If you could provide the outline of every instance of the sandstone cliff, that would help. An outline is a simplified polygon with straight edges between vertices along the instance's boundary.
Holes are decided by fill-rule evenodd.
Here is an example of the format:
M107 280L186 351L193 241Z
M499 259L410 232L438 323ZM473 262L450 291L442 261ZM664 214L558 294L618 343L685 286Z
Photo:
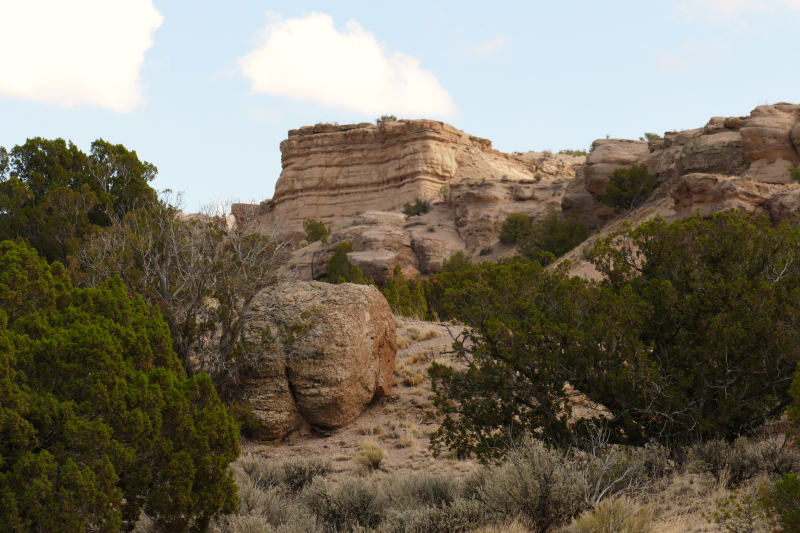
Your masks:
M500 244L497 238L506 214L523 211L537 221L553 211L581 218L591 230L605 235L623 219L632 222L654 216L684 216L699 209L704 213L752 204L754 195L764 198L760 212L784 219L796 212L796 191L778 194L791 182L789 169L800 165L800 105L782 103L758 107L746 117L714 117L702 128L666 133L663 138L650 141L598 139L587 158L539 152L505 154L491 148L491 142L465 133L445 123L427 120L406 120L379 125L309 126L290 131L288 139L281 143L283 169L273 198L260 205L262 224L282 227L296 243L303 239L302 222L309 217L321 220L334 230L328 244L315 243L295 251L292 266L304 281L325 276L326 263L343 240L354 243L347 260L381 283L398 263L408 277L439 272L445 259L462 249L475 261L494 260L515 254L515 248ZM657 177L660 187L636 213L618 214L600 201L614 169L643 164ZM434 200L428 215L405 218L401 206L419 197ZM444 185L449 194L439 194Z

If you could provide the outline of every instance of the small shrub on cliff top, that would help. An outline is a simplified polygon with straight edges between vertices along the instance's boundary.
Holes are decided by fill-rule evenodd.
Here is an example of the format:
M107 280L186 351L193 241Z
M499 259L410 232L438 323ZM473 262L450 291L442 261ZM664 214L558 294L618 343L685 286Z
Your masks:
M589 151L585 150L578 150L566 149L558 152L560 154L574 156L588 156Z
M632 209L642 204L656 188L657 182L656 178L650 174L646 165L642 164L629 169L619 168L613 172L603 197L602 202L618 211Z
M305 240L309 243L320 241L325 245L331 232L330 228L327 228L323 222L311 218L303 221L303 228L307 235Z
M660 139L662 138L662 136L658 134L654 133L644 133L644 136L640 137L639 140L642 141L650 141Z
M380 125L384 123L396 121L398 120L396 116L392 115L383 115L375 120L376 124Z

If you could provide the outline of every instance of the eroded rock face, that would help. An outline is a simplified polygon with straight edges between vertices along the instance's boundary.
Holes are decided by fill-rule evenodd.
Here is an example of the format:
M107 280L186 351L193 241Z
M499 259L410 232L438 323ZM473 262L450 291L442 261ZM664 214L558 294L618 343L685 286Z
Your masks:
M564 180L574 178L576 164L582 163L583 158L532 152L509 155L492 149L490 141L472 136L444 123L430 120L403 120L378 126L367 124L305 128L291 131L288 139L281 143L283 169L272 199L262 204L264 222L277 225L296 236L298 241L302 239L302 222L310 217L320 220L336 230L346 226L361 212L399 210L406 204L423 197L438 199L441 187L458 185L462 180L514 183L549 177ZM515 194L515 199L530 199L530 191L522 186Z
M572 185L562 201L562 211L582 218L590 228L598 228L617 218L618 214L611 212L600 203L608 178L615 168L627 167L633 164L645 164L661 184L673 179L696 174L713 174L744 177L756 183L785 184L791 182L789 169L800 165L800 105L782 103L758 107L747 117L713 117L704 128L665 133L664 138L647 142L627 141L612 139L595 141L593 152L589 155L583 175L583 188L592 196L591 200L576 184ZM731 185L720 185L712 191L723 195L716 198L726 203L733 202ZM756 185L737 189L735 196ZM749 204L748 200L740 199L742 208ZM706 186L695 180L691 183L697 187ZM642 145L647 145L648 153L642 154Z
M397 348L393 316L385 299L375 287L347 284L337 285L315 282L301 282L283 285L275 291L263 292L257 297L255 308L263 313L263 320L254 322L244 334L246 339L257 339L267 325L274 330L277 324L298 324L306 320L304 313L312 317L313 328L296 342L283 362L269 365L261 372L248 378L245 384L245 400L249 402L262 425L255 433L256 438L267 440L281 439L306 422L317 429L331 430L350 424L376 396L386 396L391 393Z

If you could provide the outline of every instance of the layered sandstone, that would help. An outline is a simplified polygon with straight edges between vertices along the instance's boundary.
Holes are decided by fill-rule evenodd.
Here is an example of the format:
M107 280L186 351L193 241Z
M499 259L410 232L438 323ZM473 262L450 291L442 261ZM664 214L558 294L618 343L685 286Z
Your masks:
M469 135L445 123L429 120L403 120L380 125L364 124L342 126L320 125L290 131L288 139L281 143L283 169L276 186L274 197L262 204L264 219L302 237L302 222L310 217L320 220L337 229L347 224L362 211L395 211L417 198L437 199L443 186L457 186L464 180L491 182L502 180L507 183L530 182L548 175L566 180L574 176L575 157L559 156L538 164L534 154L508 155L492 149L491 141Z

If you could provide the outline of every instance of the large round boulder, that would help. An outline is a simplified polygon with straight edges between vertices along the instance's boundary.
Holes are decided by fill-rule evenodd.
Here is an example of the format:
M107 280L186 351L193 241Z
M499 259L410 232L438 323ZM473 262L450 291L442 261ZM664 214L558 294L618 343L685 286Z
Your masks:
M296 337L279 360L247 378L244 384L245 396L262 426L254 432L257 439L279 440L306 423L321 430L333 430L350 424L375 397L390 395L393 382L397 346L394 319L385 298L374 286L347 284L336 285L317 282L297 282L282 285L276 290L264 291L256 297L254 308L263 319L252 322L244 333L245 339L257 339L268 326L275 335L281 325L299 326Z

